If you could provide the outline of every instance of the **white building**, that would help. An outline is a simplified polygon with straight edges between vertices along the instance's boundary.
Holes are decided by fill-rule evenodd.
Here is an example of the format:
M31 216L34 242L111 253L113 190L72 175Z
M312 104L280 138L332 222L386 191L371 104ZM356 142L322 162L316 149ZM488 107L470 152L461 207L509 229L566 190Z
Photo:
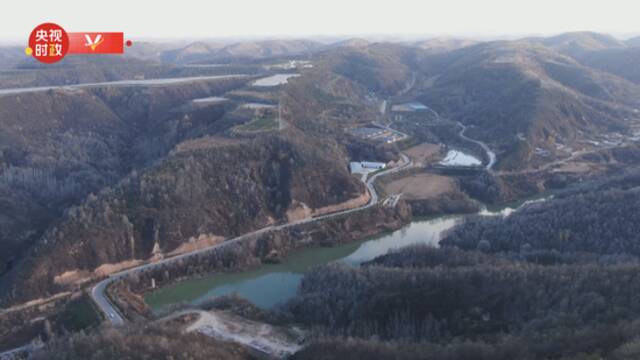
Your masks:
M350 162L350 169L351 173L356 173L365 174L374 171L383 169L386 167L386 163L377 162L373 162L364 161L360 162Z
M368 162L364 161L366 162L360 162L361 166L364 168L369 169L380 170L385 168L386 166L386 164L385 163L377 162Z

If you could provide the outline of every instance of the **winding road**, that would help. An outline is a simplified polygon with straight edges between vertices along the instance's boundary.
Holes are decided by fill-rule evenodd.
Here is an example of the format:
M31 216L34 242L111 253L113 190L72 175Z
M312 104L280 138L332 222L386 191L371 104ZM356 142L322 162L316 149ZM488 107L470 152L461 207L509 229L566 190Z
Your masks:
M377 173L370 177L365 183L370 196L369 202L363 206L310 218L303 219L279 225L272 225L237 237L226 241L222 243L169 258L131 268L111 275L94 286L91 291L91 297L95 303L105 315L112 325L123 325L126 321L125 317L118 311L116 306L112 304L106 293L106 289L110 284L127 276L142 272L157 267L171 263L207 252L222 249L231 245L260 235L270 231L276 231L302 224L310 223L359 211L375 206L379 200L374 184L375 180L379 177L400 171L413 166L413 162L403 153L401 153L402 165Z
M106 293L106 289L110 284L127 276L141 272L178 261L210 251L215 251L263 234L270 231L276 231L303 224L320 221L326 219L360 211L376 205L380 201L374 185L376 178L406 169L414 165L411 159L403 153L400 153L402 161L402 165L376 173L366 180L365 184L370 195L369 202L361 207L340 211L315 217L298 220L279 225L272 225L228 240L222 243L151 263L148 263L113 274L96 284L91 291L91 297L95 303L105 315L108 320L114 325L120 325L125 324L126 320L111 302ZM459 133L460 137L481 146L485 151L489 159L486 169L490 172L496 160L495 155L485 143L468 137L464 134L467 128L463 123L457 122L461 129ZM439 118L442 119L438 113L430 108L428 109Z
M465 133L468 127L456 120L456 124L462 128L458 134L461 138L465 140L476 144L482 147L482 148L486 153L489 161L485 167L487 171L491 172L494 165L496 161L496 156L494 152L490 149L488 145L481 141L467 137ZM428 111L429 111L437 118L444 121L449 121L441 116L438 112L427 106Z
M379 177L403 170L414 165L406 154L401 153L402 165L379 172L367 179L365 184L370 195L369 202L361 207L340 211L315 217L302 219L279 225L272 225L228 240L222 243L155 262L143 264L111 275L98 283L91 290L91 297L100 310L105 314L107 320L113 325L122 325L127 321L107 295L106 289L110 284L127 276L165 265L207 252L218 250L263 234L270 231L276 231L299 225L323 220L363 210L376 205L380 201L374 185L375 180ZM495 162L495 155L485 143L468 137L464 133L468 127L458 122L461 129L458 136L482 147L490 158L486 168L490 172ZM429 108L437 117L442 118L435 111ZM130 82L126 85L136 85Z
M496 159L495 153L483 142L468 137L464 134L467 129L467 127L458 121L457 123L461 128L459 135L462 138L466 140L474 143L482 147L488 156L489 160L486 166L486 171L492 171L492 168L495 163Z

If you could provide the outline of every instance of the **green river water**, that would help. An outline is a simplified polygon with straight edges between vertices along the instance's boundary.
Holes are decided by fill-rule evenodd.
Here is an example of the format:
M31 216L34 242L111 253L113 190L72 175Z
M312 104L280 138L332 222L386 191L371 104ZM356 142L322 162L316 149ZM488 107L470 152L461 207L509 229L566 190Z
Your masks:
M233 273L216 273L206 277L187 280L167 286L146 294L145 300L155 313L170 305L183 302L197 304L213 297L235 293L262 308L269 308L294 296L305 272L314 267L336 261L356 266L394 249L413 244L425 243L437 246L443 232L453 227L464 219L463 214L426 219L417 219L396 231L376 236L362 241L331 247L301 249L292 253L280 264L265 264L253 270ZM481 215L506 215L511 213L525 201L502 206L504 207L484 209Z

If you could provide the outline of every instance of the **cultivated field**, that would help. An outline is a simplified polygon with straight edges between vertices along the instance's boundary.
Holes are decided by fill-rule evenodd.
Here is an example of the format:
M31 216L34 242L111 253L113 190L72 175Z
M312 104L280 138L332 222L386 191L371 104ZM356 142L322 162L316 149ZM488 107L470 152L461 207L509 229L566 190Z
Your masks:
M425 199L434 198L442 194L455 190L453 179L444 176L429 174L417 174L411 176L399 179L391 182L385 186L385 192L388 194L396 194L403 193L403 197L407 199Z
M407 155L411 157L415 163L420 164L425 164L433 162L437 159L440 153L441 146L429 143L423 143L412 147L405 151Z

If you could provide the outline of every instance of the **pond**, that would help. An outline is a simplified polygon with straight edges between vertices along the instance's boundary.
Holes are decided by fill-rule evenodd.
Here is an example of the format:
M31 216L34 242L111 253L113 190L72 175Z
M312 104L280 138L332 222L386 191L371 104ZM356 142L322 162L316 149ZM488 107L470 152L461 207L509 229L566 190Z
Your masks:
M441 165L450 166L478 166L482 165L482 161L477 158L473 156L457 150L449 150L445 158L439 162Z
M254 81L252 85L258 87L271 87L286 84L290 78L297 77L301 74L296 74L290 73L292 74L278 74L263 78Z

